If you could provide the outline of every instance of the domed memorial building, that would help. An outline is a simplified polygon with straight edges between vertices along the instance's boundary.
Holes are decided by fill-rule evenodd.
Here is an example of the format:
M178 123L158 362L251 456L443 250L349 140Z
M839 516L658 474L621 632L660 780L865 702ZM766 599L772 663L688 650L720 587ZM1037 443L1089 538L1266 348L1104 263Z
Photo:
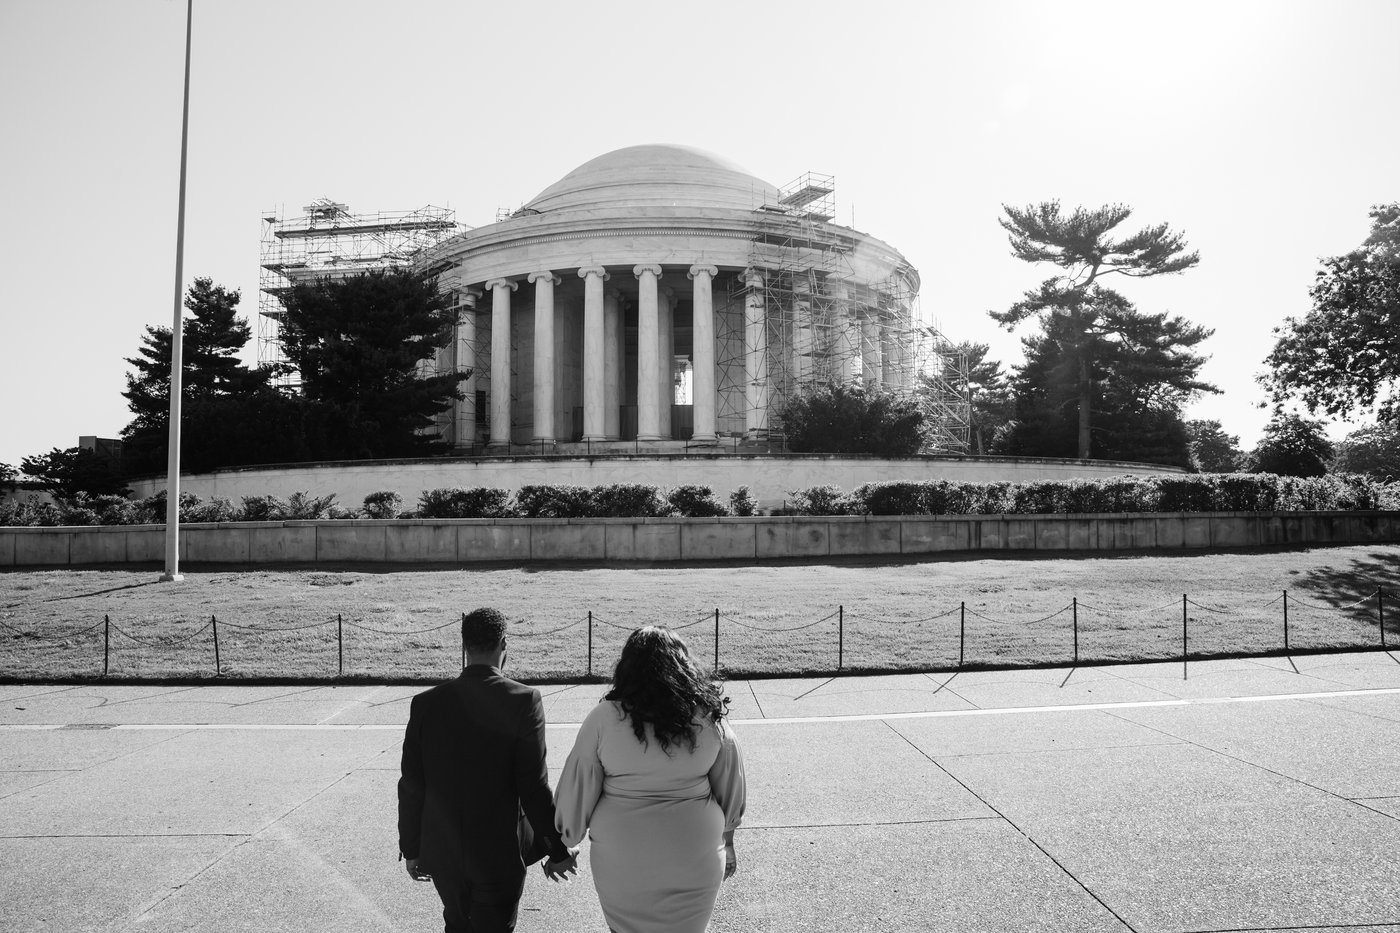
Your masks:
M506 218L439 241L416 260L455 293L461 313L457 339L436 360L441 370L472 371L464 395L441 429L458 451L508 451L513 444L560 452L579 442L595 453L615 445L658 451L762 438L781 429L778 414L788 397L818 383L865 380L899 391L910 391L938 354L938 336L917 317L918 273L896 249L878 239L834 223L834 189L831 177L808 174L783 190L704 152L672 145L642 145L609 152L578 167ZM966 422L952 417L935 444L955 449L966 444Z

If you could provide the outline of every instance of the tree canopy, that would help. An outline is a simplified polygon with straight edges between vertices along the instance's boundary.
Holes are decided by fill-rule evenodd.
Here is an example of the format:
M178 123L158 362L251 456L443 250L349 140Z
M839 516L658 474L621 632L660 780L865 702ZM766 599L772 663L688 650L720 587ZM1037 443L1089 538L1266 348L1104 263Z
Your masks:
M1250 456L1250 472L1306 477L1325 475L1334 447L1325 435L1323 422L1291 413L1279 413L1265 426L1261 440Z
M975 454L984 454L988 452L998 432L1012 418L1012 398L1007 375L999 361L987 359L989 345L984 343L962 342L951 346L951 352L964 358L966 363L968 391L971 409L970 438L970 451ZM921 379L928 380L928 376L921 374Z
M1334 472L1355 473L1364 474L1383 482L1400 481L1400 425L1383 423L1364 427L1351 432L1335 446L1332 468Z
M1201 472L1226 473L1239 471L1246 457L1240 447L1240 437L1226 433L1219 420L1190 420L1185 423L1193 466Z
M1076 407L1076 454L1082 458L1104 454L1095 447L1094 418L1096 355L1120 342L1127 342L1138 313L1124 297L1099 281L1115 273L1130 279L1180 273L1200 262L1197 252L1188 252L1184 236L1159 223L1119 239L1110 233L1131 216L1131 208L1117 203L1092 210L1079 207L1066 217L1058 200L1020 208L1003 205L1006 216L998 221L1007 232L1013 255L1025 262L1054 264L1063 272L1043 282L1004 312L989 312L994 319L1011 330L1029 319L1039 320L1049 334L1051 320L1055 320L1055 341L1066 343L1075 364ZM1146 328L1165 336L1165 329L1150 323ZM1196 328L1203 340L1212 332ZM1189 324L1176 325L1184 335Z
M1260 379L1278 406L1290 399L1300 400L1310 413L1322 412L1335 418L1376 407L1379 420L1400 423L1400 202L1376 206L1370 212L1372 231L1360 248L1343 256L1324 259L1310 291L1313 308L1302 319L1288 318L1275 330L1276 344L1266 360L1267 370Z
M789 449L795 452L854 453L891 457L911 456L919 451L924 439L925 415L915 398L897 395L872 384L830 383L793 397L781 408L780 416Z
M297 447L284 429L289 401L273 388L269 369L247 367L238 357L252 336L250 325L236 315L241 296L201 276L189 286L183 305L191 314L183 319L181 433L181 469L197 472L228 465L294 460ZM124 429L123 467L128 474L164 471L167 464L169 393L172 342L169 328L148 326L137 356L126 359L136 372L127 374L126 396L134 418Z
M284 298L285 312L281 320L281 338L284 354L300 375L301 394L314 408L321 440L337 449L335 456L356 459L421 455L442 449L443 443L429 432L435 417L463 397L458 385L470 377L468 373L421 375L420 362L431 358L452 339L457 315L431 278L408 269L388 269L340 279L329 278L293 287Z
M76 447L67 449L54 448L47 454L23 458L20 469L25 474L33 478L60 499L71 500L79 493L91 495L123 495L129 492L122 480L119 465L89 449Z
M993 445L997 454L1076 457L1079 450L1080 409L1084 402L1084 372L1088 372L1089 403L1096 413L1091 427L1095 457L1190 466L1189 442L1180 409L1198 393L1217 390L1197 378L1206 358L1192 351L1211 331L1167 314L1139 314L1125 304L1104 317L1108 328L1086 334L1072 318L1055 314L1043 320L1040 332L1022 339L1026 360L1012 378L1013 418Z

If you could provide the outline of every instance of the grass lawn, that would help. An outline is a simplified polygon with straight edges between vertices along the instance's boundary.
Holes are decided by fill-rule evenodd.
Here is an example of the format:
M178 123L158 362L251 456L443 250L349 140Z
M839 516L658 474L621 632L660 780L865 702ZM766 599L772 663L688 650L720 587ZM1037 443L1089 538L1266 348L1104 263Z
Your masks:
M1078 657L1083 662L1180 658L1183 594L1187 595L1188 646L1192 655L1264 653L1284 648L1283 590L1288 594L1289 645L1296 650L1380 645L1376 587L1385 588L1387 637L1400 644L1400 545L1070 557L949 557L918 560L863 558L818 563L609 566L566 564L478 568L188 569L181 584L156 583L159 569L0 571L0 677L34 679L99 676L103 673L104 617L111 618L109 671L112 678L214 677L215 663L211 616L218 619L220 665L225 678L335 678L341 669L336 620L341 618L344 675L395 680L438 679L452 675L459 660L459 613L478 606L498 606L514 620L509 670L523 679L580 677L588 671L589 611L593 612L593 673L607 675L629 630L646 623L681 628L692 648L708 665L715 657L715 609L719 610L719 665L732 675L833 672L838 666L838 606L843 608L845 669L926 670L957 667L964 621L963 661L968 665L1067 664L1074 658L1073 597L1078 599Z

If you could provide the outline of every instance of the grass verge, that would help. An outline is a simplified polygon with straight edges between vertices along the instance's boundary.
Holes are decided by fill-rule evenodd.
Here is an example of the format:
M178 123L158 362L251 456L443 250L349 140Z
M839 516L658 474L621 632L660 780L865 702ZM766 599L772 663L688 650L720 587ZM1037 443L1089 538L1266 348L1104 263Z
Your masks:
M0 571L0 678L36 680L102 677L118 679L215 678L214 625L217 619L219 676L224 679L433 680L452 675L459 660L458 615L478 605L497 605L513 619L510 671L525 680L608 675L627 632L644 623L677 627L707 666L715 659L715 610L719 612L718 664L731 675L819 674L845 670L935 670L966 666L1070 664L1076 657L1083 663L1181 658L1184 593L1188 654L1193 657L1272 653L1284 649L1284 590L1288 591L1288 647L1296 652L1380 646L1378 587L1386 592L1385 624L1391 644L1400 643L1400 546L1374 546L1082 557L950 558L909 561L869 558L820 563L608 567L568 564L481 568L191 569L180 584L157 584L155 569Z

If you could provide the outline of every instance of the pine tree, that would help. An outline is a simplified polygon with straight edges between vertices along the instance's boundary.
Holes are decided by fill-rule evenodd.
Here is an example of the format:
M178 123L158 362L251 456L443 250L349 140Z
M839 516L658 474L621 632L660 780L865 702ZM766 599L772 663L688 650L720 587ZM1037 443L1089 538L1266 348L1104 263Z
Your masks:
M1063 274L1048 279L1005 312L989 312L996 321L1011 329L1028 319L1057 319L1060 329L1073 345L1077 374L1077 454L1081 459L1094 455L1094 349L1118 337L1136 312L1124 297L1098 281L1113 274L1136 278L1179 273L1199 263L1198 253L1187 252L1184 237L1164 224L1149 227L1118 241L1109 234L1133 213L1126 205L1108 205L1093 211L1077 208L1066 218L1057 200L1020 208L1003 205L1007 217L998 220L1008 234L1014 256L1029 263L1049 262L1063 270Z

